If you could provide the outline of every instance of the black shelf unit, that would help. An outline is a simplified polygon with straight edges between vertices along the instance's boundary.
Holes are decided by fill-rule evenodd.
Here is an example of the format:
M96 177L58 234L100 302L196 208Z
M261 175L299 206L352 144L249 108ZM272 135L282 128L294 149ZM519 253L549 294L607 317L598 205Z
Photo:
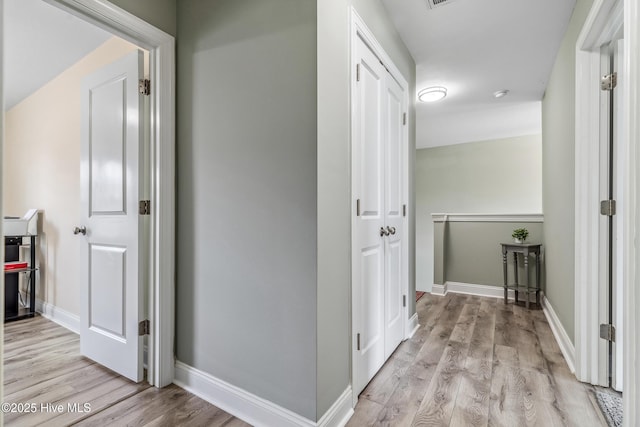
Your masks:
M28 276L28 284L29 302L28 307L20 307L19 296L15 296L18 298L18 304L17 311L12 311L8 313L5 305L5 322L14 321L35 316L36 272L38 270L35 266L36 258L36 235L24 235L22 236L5 236L5 239L19 239L21 243L16 246L29 246L29 264L26 268L11 270L4 270L5 278L10 275L24 274ZM29 243L25 245L24 240L28 239ZM18 288L18 295L20 291Z

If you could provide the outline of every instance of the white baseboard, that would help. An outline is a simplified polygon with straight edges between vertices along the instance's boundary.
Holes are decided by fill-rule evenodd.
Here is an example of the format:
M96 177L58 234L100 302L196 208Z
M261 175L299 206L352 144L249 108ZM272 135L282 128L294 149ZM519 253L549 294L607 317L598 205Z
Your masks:
M575 374L575 348L571 340L559 319L555 311L545 295L542 299L542 308L555 338L571 372Z
M408 323L408 327L407 329L409 332L406 338L406 339L410 339L415 333L419 328L418 317L417 313L413 313L415 314L409 319Z
M79 316L57 307L49 303L41 301L36 301L36 311L40 313L44 317L77 334L79 334L80 324Z
M485 297L500 298L504 298L504 288L501 286L495 286L456 282L445 282L445 285L434 285L432 292L435 295L443 296L450 292L454 293L479 296ZM510 289L507 294L508 300L515 300L515 294L514 290ZM535 302L535 294L529 294L530 302ZM543 294L541 291L541 301ZM520 295L519 298L523 298Z
M200 397L223 410L248 423L257 427L265 426L294 427L340 427L344 426L353 413L351 402L352 391L350 386L340 397L317 423L265 399L253 394L213 376L176 360L174 384Z

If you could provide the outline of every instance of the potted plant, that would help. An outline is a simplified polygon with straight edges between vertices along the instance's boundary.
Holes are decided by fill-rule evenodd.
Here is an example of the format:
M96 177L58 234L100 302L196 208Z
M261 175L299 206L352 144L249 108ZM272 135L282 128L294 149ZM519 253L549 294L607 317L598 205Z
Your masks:
M513 231L512 236L514 239L515 243L524 243L529 234L528 230L524 228L518 228Z

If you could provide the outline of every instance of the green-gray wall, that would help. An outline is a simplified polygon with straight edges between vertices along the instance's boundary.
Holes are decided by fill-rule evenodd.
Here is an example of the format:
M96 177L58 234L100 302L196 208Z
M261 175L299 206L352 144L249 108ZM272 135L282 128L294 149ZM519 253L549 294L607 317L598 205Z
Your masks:
M531 135L504 139L477 142L416 150L416 261L416 285L418 290L430 291L434 280L434 229L431 213L542 213L542 178L541 135ZM480 283L475 280L469 283Z
M575 49L577 38L592 4L593 0L577 0L570 23L557 56L542 104L542 134L543 146L542 150L543 168L543 207L545 218L544 236L546 255L546 295L557 314L568 335L574 340L575 329L574 318L575 307L574 300L575 178L575 55Z
M179 0L109 0L110 2L135 15L171 35L175 36L177 33L176 10L176 2Z
M415 88L415 63L390 21L380 0L318 0L318 202L318 382L317 386L318 418L325 413L350 383L351 345L351 260L350 247L351 225L351 200L349 104L349 33L350 7L354 7L409 83L410 108L409 115L410 126L409 149L411 154L415 148L415 110L413 103ZM410 272L414 272L414 220L409 224ZM415 288L415 278L413 274L409 277L411 293ZM415 302L410 298L410 317L415 311ZM413 160L411 155L409 175L413 177ZM410 178L410 194L413 194L413 179ZM413 202L408 209L413 213Z
M178 82L177 123L178 129L176 347L178 360L279 405L312 420L316 418L316 327L317 167L316 0L182 0L178 2Z

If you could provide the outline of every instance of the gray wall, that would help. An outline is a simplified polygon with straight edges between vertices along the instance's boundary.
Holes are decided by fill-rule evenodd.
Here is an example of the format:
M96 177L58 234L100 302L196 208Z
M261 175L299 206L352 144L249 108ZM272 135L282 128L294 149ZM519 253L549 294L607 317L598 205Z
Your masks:
M541 135L517 137L416 150L416 201L417 205L416 248L417 271L416 286L418 290L430 291L436 270L443 267L437 265L438 259L434 260L434 231L431 213L542 213L542 190Z
M128 11L169 34L174 36L177 34L176 11L176 4L177 0L108 0L112 3Z
M440 239L435 240L435 258L442 261L442 266L436 269L438 281L436 283L443 284L447 281L454 282L498 286L503 286L503 269L501 248L500 243L509 243L514 241L511 235L515 228L526 228L530 233L526 242L543 244L543 223L507 222L448 222L450 223L435 223L436 234ZM509 281L513 284L512 265L512 258L509 256ZM541 262L541 283L544 290L543 272L545 262ZM535 277L531 267L530 278L532 284ZM533 268L533 257L529 260ZM524 265L520 256L520 266Z
M350 248L351 200L349 106L349 7L353 5L410 84L410 154L415 150L415 110L413 104L413 95L415 91L415 63L387 16L380 0L318 0L317 5L318 9L318 333L318 376L317 393L318 403L317 418L321 417L347 387L350 381L351 306L350 300L351 260ZM410 222L410 271L414 272L414 221ZM410 315L415 312L414 298L408 298L411 302ZM411 292L415 287L413 274L410 278ZM413 161L408 174L413 177ZM413 195L413 178L409 190ZM409 208L412 214L414 208L412 203Z
M313 420L316 416L316 198L317 190L316 2L312 0L182 0L178 2L178 144L176 338L178 360Z
M575 48L577 38L592 4L592 0L577 0L570 24L558 53L542 104L543 140L542 156L543 160L543 206L545 217L544 239L546 244L546 262L547 296L569 336L574 340L574 274L575 177Z

